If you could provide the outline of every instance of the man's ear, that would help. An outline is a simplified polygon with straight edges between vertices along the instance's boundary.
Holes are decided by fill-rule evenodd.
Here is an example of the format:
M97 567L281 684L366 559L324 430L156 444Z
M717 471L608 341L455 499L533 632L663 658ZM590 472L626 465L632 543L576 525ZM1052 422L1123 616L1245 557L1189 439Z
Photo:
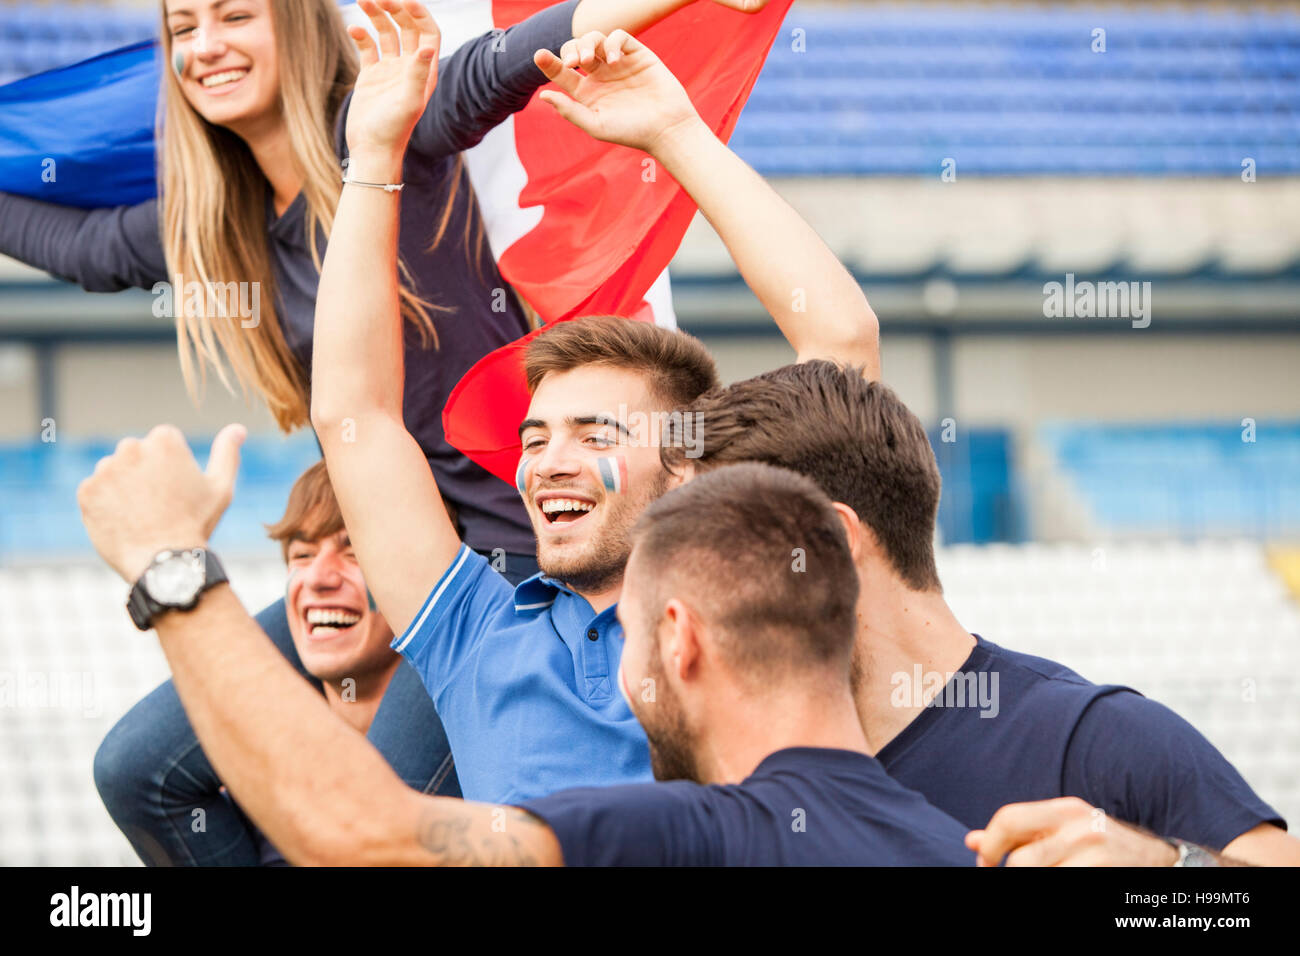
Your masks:
M675 463L669 473L668 490L680 487L694 478L697 474L694 460L686 458Z
M680 599L672 598L665 605L664 614L667 624L667 630L660 642L660 652L665 673L671 673L679 682L689 680L696 672L701 655L699 624L690 610Z
M856 564L861 557L864 544L863 535L864 529L855 511L847 505L839 502L833 502L832 505L840 518L846 534L852 558Z

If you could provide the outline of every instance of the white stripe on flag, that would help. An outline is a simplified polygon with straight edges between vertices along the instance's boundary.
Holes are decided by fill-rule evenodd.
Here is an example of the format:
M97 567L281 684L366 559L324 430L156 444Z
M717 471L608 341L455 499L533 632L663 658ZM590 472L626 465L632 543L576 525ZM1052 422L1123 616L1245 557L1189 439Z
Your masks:
M661 327L674 329L678 327L672 300L672 294L669 269L665 268L664 272L656 279L644 296L646 303L651 307L654 317L654 323Z

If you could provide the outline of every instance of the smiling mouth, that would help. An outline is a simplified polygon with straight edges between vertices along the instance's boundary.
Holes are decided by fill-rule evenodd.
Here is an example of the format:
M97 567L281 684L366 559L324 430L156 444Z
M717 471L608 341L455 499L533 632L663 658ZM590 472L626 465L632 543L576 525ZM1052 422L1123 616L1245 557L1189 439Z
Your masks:
M538 506L548 525L571 524L580 521L593 511L595 507L595 503L575 498L555 497L543 500Z
M330 638L349 630L358 624L364 615L346 608L335 608L313 607L306 610L304 617L310 636L314 638Z
M249 72L249 68L237 68L206 76L198 82L206 89L220 89L242 80Z

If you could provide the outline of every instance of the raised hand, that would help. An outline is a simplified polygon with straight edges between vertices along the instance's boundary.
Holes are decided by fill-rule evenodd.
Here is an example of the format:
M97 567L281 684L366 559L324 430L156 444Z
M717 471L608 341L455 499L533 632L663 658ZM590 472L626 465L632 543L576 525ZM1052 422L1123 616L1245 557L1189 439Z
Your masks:
M401 154L437 83L437 60L441 37L436 23L423 5L415 0L359 0L358 6L370 19L378 34L378 46L364 28L354 25L347 30L359 49L360 68L348 114L346 133L350 153L354 156Z
M607 36L595 31L564 44L558 57L546 50L538 50L533 61L563 91L545 90L540 94L563 118L595 138L655 153L656 144L676 129L702 122L682 85L652 51L621 29Z
M102 558L128 582L134 582L160 549L204 547L231 499L246 431L242 425L229 425L214 438L206 471L200 470L181 432L173 426L157 426L144 439L126 438L119 442L114 454L99 461L92 475L81 483L76 494L88 536Z

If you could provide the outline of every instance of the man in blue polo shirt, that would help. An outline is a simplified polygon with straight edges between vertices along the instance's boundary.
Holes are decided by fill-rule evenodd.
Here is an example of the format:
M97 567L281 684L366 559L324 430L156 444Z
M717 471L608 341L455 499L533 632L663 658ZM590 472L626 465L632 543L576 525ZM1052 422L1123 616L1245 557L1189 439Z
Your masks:
M630 529L642 510L670 486L657 452L662 418L718 384L713 361L697 339L645 323L599 317L557 324L530 344L525 363L531 402L520 428L522 451L516 482L537 535L540 575L512 590L483 557L462 546L402 416L402 374L394 247L398 205L382 190L347 188L340 202L324 266L315 327L312 418L356 548L379 607L399 635L393 644L419 671L447 730L464 796L503 803L545 795L561 788L652 779L645 737L614 683L624 640L614 611L628 554ZM646 150L692 196L729 246L739 270L803 359L837 355L875 367L879 326L859 286L807 224L708 129L675 78L650 51L622 31L564 48L565 61L541 50L535 62L567 94L545 93L567 119L599 138ZM351 175L367 182L395 182L405 140L380 133L410 127L400 118L349 125ZM359 118L403 105L363 98L360 84L351 111ZM410 101L403 107L416 116L422 104Z
M1285 832L1283 818L1259 798L1218 750L1176 713L1126 687L1095 685L1059 663L1005 649L964 629L944 600L932 548L941 482L932 447L918 418L885 386L832 362L815 361L774 370L703 396L684 413L708 423L691 461L683 462L680 448L664 446L665 463L697 472L737 462L761 460L811 477L838 504L851 531L864 588L859 610L857 702L871 749L891 775L973 829L971 843L985 863L995 864L1010 852L1009 862L1071 862L1169 865L1179 860L1181 849L1160 840L1140 839L1113 819L1254 864L1300 864L1300 841Z

